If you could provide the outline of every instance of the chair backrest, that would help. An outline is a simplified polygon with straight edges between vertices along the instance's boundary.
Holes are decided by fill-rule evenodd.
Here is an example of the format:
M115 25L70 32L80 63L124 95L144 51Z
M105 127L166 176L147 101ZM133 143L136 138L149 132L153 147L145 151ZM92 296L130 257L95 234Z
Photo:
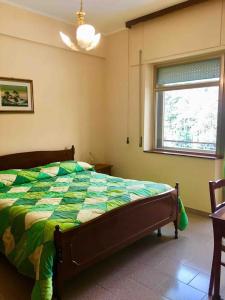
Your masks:
M210 181L209 184L210 197L211 203L211 209L212 213L213 213L219 209L225 206L225 202L219 203L218 202L216 199L215 191L220 188L224 188L225 186L225 179L220 179L216 181Z

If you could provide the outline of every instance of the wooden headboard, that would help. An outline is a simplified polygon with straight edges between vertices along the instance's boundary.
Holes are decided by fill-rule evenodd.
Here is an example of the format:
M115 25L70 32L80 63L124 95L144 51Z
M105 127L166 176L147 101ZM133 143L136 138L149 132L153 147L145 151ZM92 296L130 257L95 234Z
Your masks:
M61 161L72 160L74 159L75 149L73 145L70 149L66 150L50 151L39 151L20 153L12 154L8 155L0 156L0 170L17 169L26 169L43 165L53 162Z

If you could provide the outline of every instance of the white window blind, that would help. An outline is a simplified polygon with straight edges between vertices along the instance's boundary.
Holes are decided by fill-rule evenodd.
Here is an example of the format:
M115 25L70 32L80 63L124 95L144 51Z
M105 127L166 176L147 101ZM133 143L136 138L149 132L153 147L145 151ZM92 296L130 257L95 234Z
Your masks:
M216 79L214 80L219 80L221 70L220 59L218 58L208 60L195 62L165 67L159 67L157 70L157 86L161 86L185 82L198 81L211 79L210 80Z

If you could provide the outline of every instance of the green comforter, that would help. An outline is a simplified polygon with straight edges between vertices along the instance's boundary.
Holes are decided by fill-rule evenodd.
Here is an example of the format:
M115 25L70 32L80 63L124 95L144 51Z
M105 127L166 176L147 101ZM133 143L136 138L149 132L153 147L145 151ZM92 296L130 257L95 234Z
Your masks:
M60 225L61 229L65 230L76 227L83 223L95 218L115 208L144 197L154 196L171 189L168 185L145 181L127 180L97 173L88 164L74 161L68 161L49 164L48 165L27 170L9 170L0 172L0 251L5 254L11 263L16 266L19 272L36 279L34 288L32 294L32 299L42 299L46 300L52 298L52 286L53 264L55 253L53 241L53 233L56 225ZM182 203L180 200L180 222L179 227L182 231L187 226L188 220Z

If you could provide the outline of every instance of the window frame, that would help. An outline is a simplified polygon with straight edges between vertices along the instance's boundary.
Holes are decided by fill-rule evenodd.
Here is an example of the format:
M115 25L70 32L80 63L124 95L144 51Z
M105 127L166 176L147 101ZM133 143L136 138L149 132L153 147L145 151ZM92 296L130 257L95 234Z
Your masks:
M152 150L144 152L149 152L163 154L169 154L174 155L196 157L203 158L216 159L220 159L224 158L225 144L225 101L224 97L225 93L225 52L217 52L217 53L186 58L187 59L177 59L172 61L168 61L163 63L157 63L153 64L153 113L154 111L152 120L153 124L153 146ZM217 152L213 153L199 150L195 151L183 148L163 148L157 147L157 120L158 116L157 109L157 92L162 91L185 89L194 87L199 88L206 86L219 86L218 108L217 123L216 151ZM158 68L188 63L193 63L198 61L209 60L215 58L219 58L221 62L220 78L219 82L197 83L190 83L178 85L176 84L163 88L157 87L157 72Z

